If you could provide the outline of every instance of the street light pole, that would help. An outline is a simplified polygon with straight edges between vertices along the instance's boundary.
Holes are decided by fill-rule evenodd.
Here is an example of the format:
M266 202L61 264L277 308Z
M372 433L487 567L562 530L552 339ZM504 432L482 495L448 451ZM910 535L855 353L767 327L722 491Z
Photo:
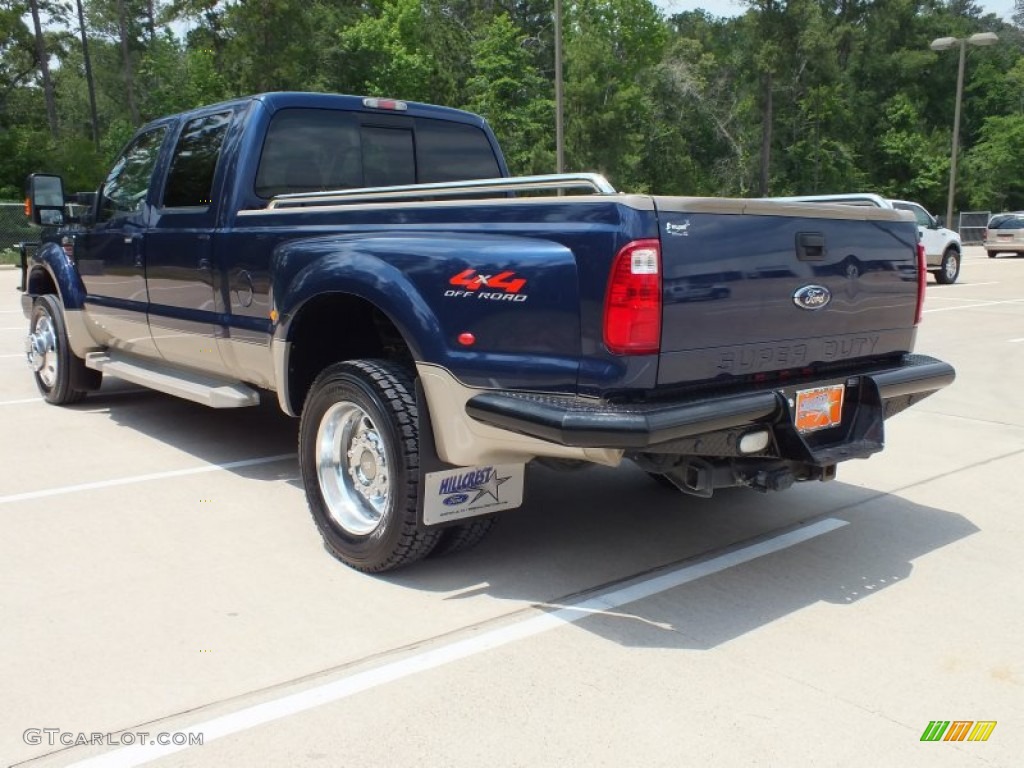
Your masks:
M959 39L959 61L954 113L954 123L950 164L950 173L945 226L953 230L953 216L957 168L961 111L966 52L966 39Z
M555 70L556 141L556 173L564 173L564 107L562 57L562 5L561 0L555 0L554 4Z
M966 48L967 44L979 46L991 45L998 41L998 37L995 33L986 32L974 34L967 38L944 37L933 40L930 45L931 49L937 52L947 50L955 46L959 46L959 58L958 73L955 99L954 122L950 163L950 173L945 226L953 230L953 216L959 144L959 137L963 86L965 70Z

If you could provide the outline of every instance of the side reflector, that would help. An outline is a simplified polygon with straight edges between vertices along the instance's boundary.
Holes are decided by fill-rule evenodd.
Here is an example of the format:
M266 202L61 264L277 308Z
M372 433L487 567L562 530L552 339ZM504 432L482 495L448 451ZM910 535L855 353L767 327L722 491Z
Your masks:
M29 218L33 217L32 216L32 203L30 198L26 197L24 203L24 215Z
M925 295L927 279L927 266L925 249L923 243L917 243L917 260L918 272L917 289L918 291L914 325L920 324L923 316L923 306Z
M660 242L654 239L632 241L622 248L613 261L605 303L604 322L604 343L613 354L630 355L656 354L659 350L662 318L662 291L660 273Z

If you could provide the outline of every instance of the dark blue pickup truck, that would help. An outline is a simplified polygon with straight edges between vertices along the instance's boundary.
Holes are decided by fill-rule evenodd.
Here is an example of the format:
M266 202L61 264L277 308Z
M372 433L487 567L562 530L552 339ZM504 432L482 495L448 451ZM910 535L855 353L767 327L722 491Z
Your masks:
M954 380L950 365L912 353L927 273L913 220L897 211L849 206L619 194L600 176L584 174L510 178L494 137L482 118L452 109L396 101L320 94L273 93L232 101L155 121L139 131L119 157L88 210L72 217L59 176L30 177L31 215L49 236L24 266L23 303L31 324L26 353L42 396L54 405L76 402L107 374L214 407L247 407L272 392L285 412L299 418L300 468L312 514L331 552L357 570L384 571L435 553L470 547L486 534L496 512L521 505L526 462L567 468L632 460L662 483L700 497L731 485L778 491L797 481L832 479L838 463L882 450L884 420Z

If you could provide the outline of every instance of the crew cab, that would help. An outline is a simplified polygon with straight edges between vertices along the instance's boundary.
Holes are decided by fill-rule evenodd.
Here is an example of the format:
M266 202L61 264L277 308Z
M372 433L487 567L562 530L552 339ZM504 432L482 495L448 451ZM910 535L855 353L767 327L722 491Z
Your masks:
M141 129L118 157L89 210L72 221L60 177L37 174L29 182L30 215L44 230L44 243L24 265L23 304L29 323L27 358L42 396L53 405L73 404L111 375L213 407L246 407L269 395L299 422L299 465L311 513L330 551L353 568L375 573L473 545L487 533L495 513L522 505L527 462L565 468L630 461L682 492L703 497L729 485L779 491L798 481L830 480L839 463L883 450L885 420L953 381L949 364L912 353L924 295L925 264L913 220L893 209L745 200L620 194L601 176L582 174L510 178L496 140L483 118L465 112L415 103L325 94L275 93L249 97L157 120Z

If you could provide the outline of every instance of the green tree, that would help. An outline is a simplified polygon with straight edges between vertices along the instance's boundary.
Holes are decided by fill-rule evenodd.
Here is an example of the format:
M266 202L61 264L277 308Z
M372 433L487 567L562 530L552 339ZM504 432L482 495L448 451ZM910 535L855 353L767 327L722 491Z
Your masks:
M595 170L605 174L620 188L638 191L649 190L649 180L645 172L656 162L647 150L656 112L652 96L667 39L667 29L659 12L649 0L580 0L567 9L565 52L566 144L568 169Z
M1024 114L992 116L986 119L980 132L980 140L966 154L964 165L964 185L971 206L980 209L1024 209L1024 178L1020 171L1024 164Z
M501 144L511 172L517 174L534 174L550 172L554 164L553 130L554 108L549 82L535 69L531 52L524 46L528 38L504 13L495 18L482 30L481 35L472 45L472 74L466 82L468 97L466 108L487 117Z

